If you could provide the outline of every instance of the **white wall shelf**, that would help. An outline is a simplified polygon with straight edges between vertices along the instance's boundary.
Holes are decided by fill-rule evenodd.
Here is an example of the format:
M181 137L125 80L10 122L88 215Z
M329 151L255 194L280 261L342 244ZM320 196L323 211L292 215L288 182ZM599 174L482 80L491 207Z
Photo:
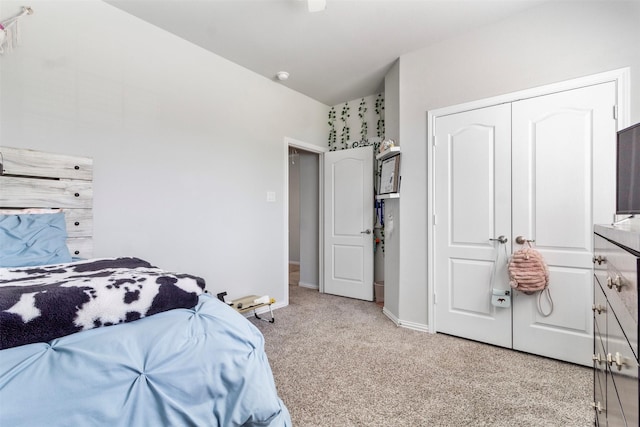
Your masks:
M376 195L376 199L378 200L385 199L393 199L398 198L400 197L400 193L390 193L386 194Z
M386 159L395 155L400 155L400 146L393 146L388 149L376 155L376 161L382 161ZM400 192L396 192L392 193L378 194L375 196L376 200L391 199L400 198Z
M376 160L383 160L393 155L401 153L400 152L400 146L393 146L383 152L380 153L376 155Z

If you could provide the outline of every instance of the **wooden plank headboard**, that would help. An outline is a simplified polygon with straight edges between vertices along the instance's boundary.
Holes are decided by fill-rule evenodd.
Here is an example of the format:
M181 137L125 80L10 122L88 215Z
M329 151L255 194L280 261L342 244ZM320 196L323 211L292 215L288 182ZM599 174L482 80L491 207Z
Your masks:
M0 209L42 208L62 208L65 214L68 236L67 244L73 257L93 258L92 230L93 226L92 206L93 202L92 175L93 160L90 158L64 155L32 150L4 147L0 147Z

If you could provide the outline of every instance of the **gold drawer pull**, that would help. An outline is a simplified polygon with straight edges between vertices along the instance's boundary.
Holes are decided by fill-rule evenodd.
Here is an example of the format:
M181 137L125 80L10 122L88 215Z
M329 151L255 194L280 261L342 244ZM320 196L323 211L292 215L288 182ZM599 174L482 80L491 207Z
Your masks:
M605 362L604 358L599 354L601 353L597 353L592 355L592 360L600 365L601 364Z
M606 259L604 256L600 255L596 256L598 257L594 256L592 259L592 260L594 264L596 263L599 265L606 263Z
M619 372L622 368L624 364L625 365L626 364L625 359L619 352L616 352L614 357L610 352L607 356L607 362L608 362L610 366L616 365Z
M602 413L605 409L602 406L601 402L597 401L599 402L592 402L592 406L598 413Z
M609 275L607 278L607 286L610 290L611 289L615 286L617 291L621 292L622 288L624 285L622 277L616 274L615 278L612 279Z

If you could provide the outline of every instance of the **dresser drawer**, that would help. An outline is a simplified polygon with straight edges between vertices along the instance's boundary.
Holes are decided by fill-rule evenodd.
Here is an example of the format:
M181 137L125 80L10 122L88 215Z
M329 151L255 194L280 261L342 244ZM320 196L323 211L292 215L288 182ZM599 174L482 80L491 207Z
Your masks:
M600 331L598 325L594 323L594 332L595 336L594 343L594 352L592 357L594 364L594 369L598 369L605 370L607 365L606 335Z
M606 260L601 263L596 262L594 274L601 285L609 304L614 311L636 359L638 358L638 279L637 275L638 267L638 258L630 252L596 234L594 242L595 244L594 259L601 257Z
M601 347L599 349L594 343L594 352L602 352L602 355L606 358L606 347L607 325L607 314L609 309L605 295L596 275L594 282L594 302L593 306L594 318L594 323L595 343L600 343Z
M608 331L607 358L609 365L610 375L615 386L625 420L629 426L637 426L639 418L638 413L639 392L638 387L638 363L628 344L625 336L622 331L621 326L614 313L609 312L607 321Z
M594 379L593 402L595 425L605 427L607 424L606 420L607 412L607 401L606 390L608 365L606 356L607 328L606 330L608 307L606 298L602 289L596 278L594 278L594 303L593 307L594 315L594 336L593 371Z
M605 388L606 384L606 367L603 369L594 369L594 407L596 424L600 426L606 426L606 394L605 396L606 390Z
M627 426L623 413L623 412L616 388L610 374L606 378L607 384L605 389L607 397L606 402L606 416L608 425L618 427Z

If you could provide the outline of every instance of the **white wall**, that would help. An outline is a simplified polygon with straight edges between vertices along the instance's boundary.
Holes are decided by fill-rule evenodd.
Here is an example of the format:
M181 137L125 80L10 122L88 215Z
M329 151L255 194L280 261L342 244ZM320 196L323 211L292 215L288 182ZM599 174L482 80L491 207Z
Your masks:
M286 265L283 193L286 187L282 147L284 135L326 147L326 120L328 107L247 70L97 0L69 1L30 1L35 13L22 19L22 47L0 58L0 144L94 157L94 255L99 256L135 255L170 270L193 273L204 277L211 292L227 291L231 298L253 293L270 295L285 303ZM2 17L20 12L23 1L0 0ZM276 192L276 203L266 202L266 191Z
M288 220L289 238L289 263L300 263L300 155L289 150L289 178L288 182L289 194L288 204L289 214Z
M312 288L319 288L319 224L320 220L319 215L319 158L318 154L299 151L300 169L300 194L299 194L300 206L300 285Z
M636 1L617 1L613 2L550 2L531 9L511 19L405 55L400 57L399 98L399 139L402 150L402 195L399 201L402 226L400 230L400 297L399 316L401 320L426 325L428 301L427 288L427 233L429 221L426 217L427 197L427 111L439 108L620 68L631 66L631 122L640 122L640 96L637 89L640 85L640 3ZM387 116L391 109L387 105Z
M373 141L382 140L377 134L377 123L379 118L384 119L384 109L381 115L378 115L375 110L376 99L381 95L384 99L384 94L375 94L352 100L333 106L336 116L335 122L336 134L336 148L339 150L345 148L341 138L342 132L345 125L349 127L350 131L350 137L347 141L347 148L352 148L353 143L362 140L361 129L362 131L362 121L359 115L359 109L361 101L364 100L365 104L364 120L367 124L367 139ZM342 114L344 106L348 106L348 116L342 122ZM329 129L327 127L327 137Z
M398 199L386 199L384 204L385 216L385 227L389 226L391 218L393 222L393 232L385 231L384 280L384 310L393 316L395 320L399 319L400 289L399 277L400 271L400 250L399 239L401 218ZM386 137L393 139L403 148L402 142L399 138L399 63L396 62L385 77L385 117ZM404 171L404 158L401 153L401 176ZM404 190L402 187L400 193L402 199Z

